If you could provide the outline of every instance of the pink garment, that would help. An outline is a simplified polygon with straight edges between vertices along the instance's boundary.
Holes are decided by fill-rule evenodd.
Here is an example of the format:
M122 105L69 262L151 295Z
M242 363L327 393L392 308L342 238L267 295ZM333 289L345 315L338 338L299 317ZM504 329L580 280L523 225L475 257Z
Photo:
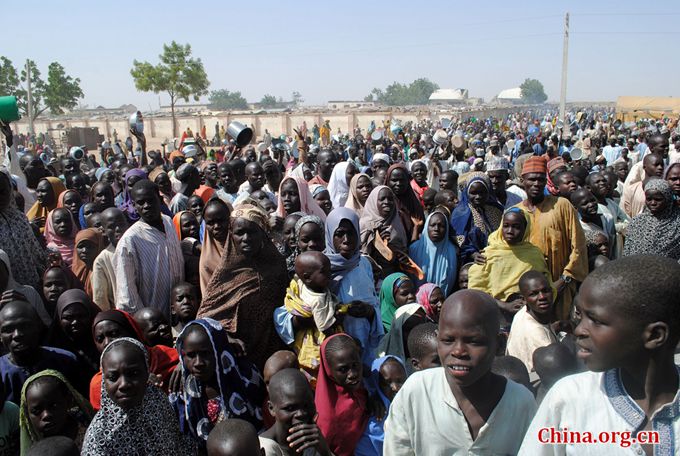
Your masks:
M279 188L276 215L284 218L288 215L285 210L281 196L281 190L284 184L290 180L293 180L296 184L298 189L300 202L300 211L308 215L318 215L324 222L326 219L326 214L320 207L313 198L311 194L307 183L302 179L295 177L287 177L282 180Z
M434 310L430 303L430 297L435 288L438 288L438 286L432 283L425 283L419 287L418 291L416 295L416 299L417 303L421 305L425 310L427 316L431 319L435 319Z
M46 220L44 235L48 248L51 248L59 252L64 263L66 265L70 268L72 264L74 252L76 234L78 233L78 226L72 214L68 210L67 212L71 215L72 223L72 230L68 237L62 237L56 234L52 220L54 212L54 210L48 213Z

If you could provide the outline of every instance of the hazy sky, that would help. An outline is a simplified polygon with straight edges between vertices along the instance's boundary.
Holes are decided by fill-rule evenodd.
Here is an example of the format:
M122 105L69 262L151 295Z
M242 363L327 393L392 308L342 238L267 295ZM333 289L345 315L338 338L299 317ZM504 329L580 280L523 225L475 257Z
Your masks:
M45 77L50 61L59 61L71 75L81 78L85 104L112 107L131 102L142 109L158 108L159 95L137 92L129 72L134 59L157 63L163 44L172 41L191 44L194 56L202 58L212 89L239 90L250 101L258 101L266 92L289 100L292 91L300 91L307 104L320 104L333 99L361 99L374 87L426 77L445 88L467 88L471 97L490 98L503 89L518 86L526 77L538 78L544 85L550 100L559 100L562 53L564 12L571 12L571 35L569 45L568 101L613 100L620 95L680 96L680 59L676 58L680 33L680 1L472 1L305 1L287 2L278 0L230 2L220 1L49 1L23 0L6 9L1 32L6 39L0 52L17 64L33 58ZM162 104L168 103L167 95L160 94Z

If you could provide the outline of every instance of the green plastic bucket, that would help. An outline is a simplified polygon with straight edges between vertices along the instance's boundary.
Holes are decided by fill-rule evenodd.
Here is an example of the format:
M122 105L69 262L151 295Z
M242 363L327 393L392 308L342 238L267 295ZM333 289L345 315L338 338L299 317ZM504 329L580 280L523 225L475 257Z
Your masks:
M0 99L0 120L6 122L10 122L15 121L20 119L21 117L18 110L17 100L15 96L2 96Z

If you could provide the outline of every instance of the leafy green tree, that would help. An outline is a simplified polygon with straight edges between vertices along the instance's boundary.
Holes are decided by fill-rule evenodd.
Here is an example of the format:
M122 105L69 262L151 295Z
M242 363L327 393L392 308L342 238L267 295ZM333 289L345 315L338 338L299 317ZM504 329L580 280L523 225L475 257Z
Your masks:
M134 59L131 73L137 89L144 92L154 91L154 93L165 92L170 96L173 130L173 136L177 136L176 128L175 105L178 99L188 102L190 97L198 101L200 96L208 94L209 82L201 58L191 58L192 53L190 44L182 45L172 41L170 45L164 44L162 53L159 57L160 63L155 66L148 62L139 62Z
M0 96L6 96L15 95L19 84L19 76L11 61L4 56L0 56Z
M63 66L55 61L48 66L48 78L46 82L41 78L41 74L35 62L29 59L19 73L8 58L2 56L0 60L0 95L15 95L18 100L18 105L22 116L29 118L34 121L39 115L49 109L52 114L62 114L65 109L73 109L77 104L77 100L83 97L83 93L80 87L80 79L67 75ZM31 74L31 91L33 103L31 112L28 113L27 66Z
M260 101L260 105L265 108L273 108L277 106L278 104L276 97L270 94L265 94Z
M52 114L63 114L65 109L73 109L77 104L77 100L83 97L84 95L80 87L80 79L66 75L64 68L61 64L54 62L48 66L48 76L44 94L44 102L46 107L49 108Z
M383 104L391 106L416 105L427 104L430 96L439 86L425 78L420 78L408 84L404 84L395 82L388 86L384 91L378 88L374 88L369 95L363 99L367 101L376 101Z
M242 96L240 91L235 92L231 92L225 89L211 91L209 98L209 104L211 108L222 110L235 109L247 109L248 105L247 100Z
M523 101L533 104L537 104L544 103L548 97L545 93L544 88L542 84L539 80L527 78L520 86L521 90L521 97Z

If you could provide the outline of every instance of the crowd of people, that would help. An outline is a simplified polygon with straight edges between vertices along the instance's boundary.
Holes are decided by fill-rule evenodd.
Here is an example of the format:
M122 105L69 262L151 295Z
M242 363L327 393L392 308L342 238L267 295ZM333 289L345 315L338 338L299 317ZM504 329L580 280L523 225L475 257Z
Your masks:
M457 118L404 123L394 122L333 136L329 121L309 132L304 124L293 137L265 135L258 144L239 145L228 140L211 149L187 131L173 152L149 151L143 134L133 130L140 153L123 153L104 143L98 153L43 160L40 141L17 148L5 127L5 161L0 173L0 394L0 455L249 455L608 454L674 454L680 446L680 400L675 352L680 338L680 132L677 118L622 123L610 112L586 110L570 112L563 123L546 111L523 111L500 118ZM586 433L616 432L619 440L580 442Z

